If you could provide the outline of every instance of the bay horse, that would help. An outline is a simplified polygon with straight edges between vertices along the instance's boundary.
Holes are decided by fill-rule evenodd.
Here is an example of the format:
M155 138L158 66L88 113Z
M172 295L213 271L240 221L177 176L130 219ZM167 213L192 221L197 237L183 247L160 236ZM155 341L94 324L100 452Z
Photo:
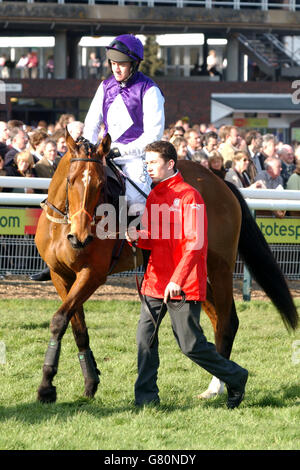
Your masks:
M38 390L38 399L42 402L54 402L56 398L56 388L52 383L57 372L62 338L70 321L72 327L85 384L84 395L92 398L97 391L100 373L89 345L89 337L84 315L83 304L106 280L108 274L134 269L134 262L131 247L125 242L117 264L112 270L112 262L116 245L119 241L116 237L103 239L96 236L95 212L98 205L105 201L106 187L106 167L105 158L110 149L111 140L108 134L96 147L87 141L75 142L67 131L66 139L68 150L61 160L49 186L48 197L38 223L35 240L39 253L49 267L52 281L62 301L61 305L52 318L50 325L51 336L44 360L42 380ZM209 317L214 330L216 347L219 353L229 358L239 323L233 298L233 274L238 248L254 277L275 304L287 328L297 329L298 315L286 282L265 240L238 190L228 185L213 173L197 163L186 161L178 161L178 168L186 181L199 190L206 204L208 220L208 278L207 299L203 304L203 308ZM216 393L214 378L204 396L208 397Z

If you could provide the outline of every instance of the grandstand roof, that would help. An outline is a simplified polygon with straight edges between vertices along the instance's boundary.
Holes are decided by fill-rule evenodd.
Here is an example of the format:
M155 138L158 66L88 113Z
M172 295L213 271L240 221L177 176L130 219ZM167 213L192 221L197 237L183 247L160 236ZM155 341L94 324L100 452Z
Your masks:
M152 7L130 5L130 7L104 4L93 5L78 3L59 4L55 3L48 3L6 2L0 2L0 34L4 36L22 34L26 35L29 31L32 35L41 33L53 35L53 31L64 29L79 35L115 35L130 31L135 34L195 33L206 32L212 34L245 30L257 30L281 31L287 34L299 34L300 11L247 9L238 10L230 8L217 8L189 7L179 8L172 6L160 6Z
M300 114L300 103L299 94L295 89L295 94L276 94L272 93L268 94L264 93L231 93L223 94L213 93L211 96L211 103L212 107L213 121L223 118L230 115L234 112L253 113L263 113Z

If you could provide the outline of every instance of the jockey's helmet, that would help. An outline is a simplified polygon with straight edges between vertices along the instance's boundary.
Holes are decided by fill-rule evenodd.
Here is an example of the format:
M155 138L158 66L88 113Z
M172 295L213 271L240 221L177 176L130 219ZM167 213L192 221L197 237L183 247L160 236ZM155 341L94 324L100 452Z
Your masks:
M143 54L144 50L142 42L138 38L133 35L129 34L125 34L117 37L106 47L107 51L107 59L117 62L128 62L126 61L136 62L139 64L142 59L143 61Z

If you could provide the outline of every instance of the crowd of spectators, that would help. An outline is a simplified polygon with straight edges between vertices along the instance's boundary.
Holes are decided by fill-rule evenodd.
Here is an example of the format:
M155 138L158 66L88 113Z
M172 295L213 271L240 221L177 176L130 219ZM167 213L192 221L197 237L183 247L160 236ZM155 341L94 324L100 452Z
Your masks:
M179 159L189 160L199 163L212 171L218 176L234 184L239 188L247 187L273 189L300 189L300 143L296 142L292 145L278 141L274 135L269 133L263 135L255 130L243 130L234 126L221 126L218 130L212 124L200 124L190 125L188 118L183 118L165 129L163 139L171 142L176 149ZM65 114L54 124L48 124L41 120L34 129L19 121L0 122L0 174L10 176L35 177L44 177L51 178L58 165L60 159L67 150L65 138L65 129L67 125L70 133L75 140L82 135L84 126L82 122L76 121L74 115ZM21 191L13 188L2 188L2 191Z
M65 135L65 130L67 126L69 132L75 140L82 135L84 125L81 121L76 121L74 116L70 114L64 114L55 125L49 125L44 121L40 121L35 128L29 126L18 120L13 120L6 122L0 120L0 176L6 176L51 178L56 170L60 160L67 150ZM41 190L35 190L28 188L8 188L2 187L0 190L4 192L48 192Z
M239 188L290 189L295 190L300 189L300 142L295 142L291 145L277 140L276 136L270 133L262 134L256 130L246 130L230 125L225 125L217 129L211 124L197 124L190 126L188 119L183 118L167 128L162 139L172 142L178 152L178 159L192 160L206 167L222 178L233 183Z

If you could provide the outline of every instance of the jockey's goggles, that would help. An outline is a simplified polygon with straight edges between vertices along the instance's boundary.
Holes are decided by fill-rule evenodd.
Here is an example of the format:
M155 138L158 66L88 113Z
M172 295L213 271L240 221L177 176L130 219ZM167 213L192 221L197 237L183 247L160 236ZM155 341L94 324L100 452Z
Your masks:
M112 49L120 52L123 53L128 56L133 56L137 61L141 61L141 59L135 52L131 50L123 43L117 40L113 40L109 45L107 48L108 49Z

